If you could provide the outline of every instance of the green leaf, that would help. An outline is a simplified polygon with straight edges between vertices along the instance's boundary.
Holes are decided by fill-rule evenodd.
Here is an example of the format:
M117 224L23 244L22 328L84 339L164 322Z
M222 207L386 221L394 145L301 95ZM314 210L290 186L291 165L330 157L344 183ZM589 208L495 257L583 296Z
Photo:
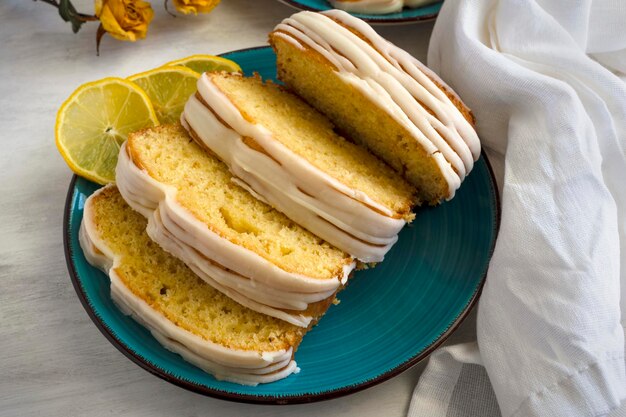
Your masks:
M59 5L59 13L63 20L71 23L73 32L77 33L84 22L84 21L79 15L77 11L73 5L69 0L60 0Z
M70 10L70 6L71 4L69 0L60 0L59 6L58 10L60 15L64 21L69 22L71 21Z
M73 33L77 33L84 22L82 20L74 19L72 21L72 27Z
M70 0L65 0L68 2L71 14L71 19L72 29L74 33L77 33L80 29L80 28L85 21L80 17L78 13L74 7L69 1Z

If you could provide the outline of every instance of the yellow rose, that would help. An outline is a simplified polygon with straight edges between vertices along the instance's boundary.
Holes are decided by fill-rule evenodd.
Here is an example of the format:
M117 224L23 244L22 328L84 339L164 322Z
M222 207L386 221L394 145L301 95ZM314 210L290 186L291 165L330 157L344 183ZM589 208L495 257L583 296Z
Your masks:
M95 14L99 19L104 30L113 37L120 40L136 41L145 37L147 32L148 26L153 17L154 13L149 3L141 0L95 0Z
M211 11L219 4L220 0L173 0L174 5L177 10L185 14L194 13L194 14L203 13L207 13Z

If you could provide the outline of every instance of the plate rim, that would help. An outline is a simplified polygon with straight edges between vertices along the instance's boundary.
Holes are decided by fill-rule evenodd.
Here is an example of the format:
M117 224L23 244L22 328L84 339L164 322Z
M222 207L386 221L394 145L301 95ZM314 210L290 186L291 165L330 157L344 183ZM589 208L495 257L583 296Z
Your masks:
M444 343L448 338L464 321L476 304L484 286L488 270L488 267L482 276L479 284L470 299L461 312L441 335L432 343L420 352L397 366L371 379L355 384L332 390L315 393L279 396L273 395L262 395L240 394L209 387L179 378L165 370L143 358L122 342L103 320L96 313L89 301L73 262L74 257L70 234L70 220L72 216L72 204L76 190L75 186L79 177L73 173L66 196L63 220L63 244L66 263L73 287L83 307L92 321L109 342L119 351L134 363L150 373L168 382L187 390L211 397L241 403L275 405L302 404L329 400L352 394L382 383L396 376L409 369L426 358L436 349ZM492 257L499 232L501 220L501 202L493 169L484 149L481 149L481 156L486 164L491 184L490 190L491 200L495 202L494 237L489 252L488 259ZM220 56L268 48L270 46L259 46L231 51L220 54Z
M386 18L376 17L376 15L369 15L370 17L358 16L358 18L372 25L398 25L418 23L424 23L433 21L437 18L439 11L433 13L429 13L424 15L410 17L392 18ZM324 9L316 8L301 4L298 0L277 0L280 2L288 6L301 11L308 11L319 12L332 9ZM444 0L439 0L442 4Z

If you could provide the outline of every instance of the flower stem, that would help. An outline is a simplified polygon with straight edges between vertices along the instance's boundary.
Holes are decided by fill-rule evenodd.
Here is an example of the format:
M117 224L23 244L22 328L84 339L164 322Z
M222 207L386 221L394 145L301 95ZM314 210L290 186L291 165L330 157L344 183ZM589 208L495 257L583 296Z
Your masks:
M167 13L173 17L177 17L176 15L169 10L168 5L168 0L164 0L164 7Z

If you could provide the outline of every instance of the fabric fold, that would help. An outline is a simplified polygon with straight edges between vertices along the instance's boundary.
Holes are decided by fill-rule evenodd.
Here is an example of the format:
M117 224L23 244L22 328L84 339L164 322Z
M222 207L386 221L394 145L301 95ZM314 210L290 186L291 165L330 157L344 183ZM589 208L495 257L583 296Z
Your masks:
M624 283L626 254L626 84L610 70L625 68L626 30L618 31L615 22L626 22L626 8L617 2L580 2L576 5L557 1L472 1L446 0L435 26L428 55L428 65L453 87L474 112L483 146L504 155L501 228L478 309L477 336L480 355L503 416L546 416L601 415L617 407L626 395L624 356L624 333L620 321L620 280ZM423 399L422 386L430 386L434 363L448 376L462 372L463 358L442 363L434 356L414 394ZM458 377L453 390L464 389ZM589 52L598 54L597 61L588 56ZM612 63L608 70L600 62Z

